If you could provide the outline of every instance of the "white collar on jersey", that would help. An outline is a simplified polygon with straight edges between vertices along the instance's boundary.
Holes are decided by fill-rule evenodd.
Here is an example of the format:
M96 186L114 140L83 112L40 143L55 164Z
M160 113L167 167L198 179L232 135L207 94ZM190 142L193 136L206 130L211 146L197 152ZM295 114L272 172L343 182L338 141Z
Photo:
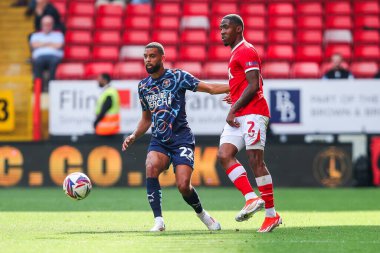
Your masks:
M231 51L231 53L242 44L245 42L245 39L244 39L236 45L235 46Z

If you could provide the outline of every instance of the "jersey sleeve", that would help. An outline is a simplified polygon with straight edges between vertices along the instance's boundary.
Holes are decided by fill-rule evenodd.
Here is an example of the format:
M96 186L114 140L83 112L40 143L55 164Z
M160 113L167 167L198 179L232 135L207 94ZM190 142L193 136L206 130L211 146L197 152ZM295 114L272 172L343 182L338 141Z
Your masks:
M238 58L238 61L239 63L246 73L252 70L260 70L260 59L257 53L254 49L250 48L246 48L240 55Z
M185 89L190 90L194 92L197 90L200 80L191 74L187 72L182 70L177 70L180 71L180 87Z
M142 89L139 84L138 92L140 103L143 111L147 111L149 107L148 108L148 104L144 97L142 93Z

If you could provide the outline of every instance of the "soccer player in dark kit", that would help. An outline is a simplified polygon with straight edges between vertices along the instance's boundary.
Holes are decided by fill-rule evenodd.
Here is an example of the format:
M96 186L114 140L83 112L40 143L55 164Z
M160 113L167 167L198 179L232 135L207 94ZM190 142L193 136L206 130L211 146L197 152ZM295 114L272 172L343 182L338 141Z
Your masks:
M123 152L131 145L151 127L152 131L152 136L148 150L146 161L146 183L148 200L152 209L155 219L155 224L150 231L155 232L164 231L165 227L163 218L161 205L162 197L160 184L158 178L160 174L169 167L171 162L174 168L177 186L184 199L195 211L200 220L206 225L209 230L221 230L220 224L207 213L203 208L201 202L195 189L191 184L191 177L194 165L194 155L195 141L194 136L187 122L185 108L185 94L187 90L205 92L212 94L219 94L226 93L230 90L228 84L209 83L199 80L189 73L179 69L164 69L165 54L163 46L159 43L153 42L145 46L144 61L149 76L141 81L138 86L138 91L142 108L142 117L139 122L135 131L125 139L122 145Z

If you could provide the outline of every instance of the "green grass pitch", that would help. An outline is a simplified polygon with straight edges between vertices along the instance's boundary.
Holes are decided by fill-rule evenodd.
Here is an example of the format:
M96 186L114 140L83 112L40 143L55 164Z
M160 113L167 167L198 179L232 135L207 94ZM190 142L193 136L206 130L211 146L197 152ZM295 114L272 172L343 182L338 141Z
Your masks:
M380 252L380 190L374 188L358 189L275 189L276 208L283 218L284 224L271 233L261 234L255 232L264 218L264 211L257 214L247 222L239 223L235 222L234 217L243 204L243 199L235 188L197 188L204 206L222 225L222 232L209 232L185 203L175 188L163 188L163 208L167 231L159 234L146 232L153 224L153 218L146 199L145 188L104 189L95 187L87 199L80 201L70 200L59 188L42 188L38 189L22 188L0 189L0 252L4 253L39 252L171 252L289 252L293 253L302 252Z

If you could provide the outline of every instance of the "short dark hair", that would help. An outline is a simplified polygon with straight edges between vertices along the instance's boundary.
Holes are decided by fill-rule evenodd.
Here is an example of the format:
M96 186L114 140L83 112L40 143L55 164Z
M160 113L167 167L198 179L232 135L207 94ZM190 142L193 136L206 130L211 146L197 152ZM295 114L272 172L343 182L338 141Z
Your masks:
M111 79L111 78L110 74L106 73L101 73L100 75L102 79L103 79L108 83L110 83Z
M234 14L229 14L225 16L224 15L223 19L227 19L231 22L238 26L241 26L244 31L244 24L243 20L240 15Z
M165 55L165 53L163 45L157 42L152 42L150 43L144 47L147 48L154 48L158 49L158 51L161 55Z

